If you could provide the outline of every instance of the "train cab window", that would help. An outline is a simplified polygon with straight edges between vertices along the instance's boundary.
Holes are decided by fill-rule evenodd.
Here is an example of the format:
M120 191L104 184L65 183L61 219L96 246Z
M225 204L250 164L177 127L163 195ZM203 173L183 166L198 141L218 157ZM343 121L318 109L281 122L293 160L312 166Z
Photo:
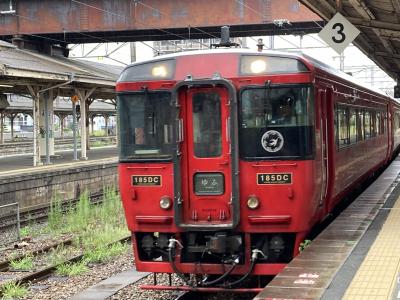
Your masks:
M241 158L251 159L266 158L278 159L284 157L299 158L303 158L310 157L313 153L314 103L312 91L310 85L276 85L278 86L247 88L243 89L240 95L240 109L239 113L240 125L239 135L240 151Z
M171 101L171 94L167 92L152 92L145 91L141 92L121 94L117 94L119 123L119 153L121 161L138 160L168 160L172 158L172 151L173 147L172 140L172 125L173 119Z
M221 131L221 119L220 98L218 94L214 93L198 93L193 96L193 105L192 109L193 113L193 129L194 151L195 156L200 158L211 157L216 157L220 156L222 152Z
M364 112L364 125L365 139L367 139L371 138L371 116L370 111L366 110Z

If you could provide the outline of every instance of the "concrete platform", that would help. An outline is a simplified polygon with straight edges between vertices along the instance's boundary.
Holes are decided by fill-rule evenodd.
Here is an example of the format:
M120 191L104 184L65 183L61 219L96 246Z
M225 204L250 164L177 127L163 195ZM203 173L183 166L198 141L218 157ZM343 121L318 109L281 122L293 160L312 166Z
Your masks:
M13 174L17 175L19 173L32 172L36 172L45 170L51 168L59 168L67 165L72 166L79 165L83 165L90 162L105 159L117 162L118 151L116 146L111 146L107 147L96 148L87 151L88 160L83 160L73 161L73 151L69 150L57 152L55 156L51 158L51 165L44 165L37 167L33 167L33 156L31 155L14 156L10 157L0 158L0 176L13 176ZM78 160L80 156L80 151L78 151ZM42 161L46 161L43 158Z
M68 299L71 300L103 300L108 298L116 293L123 288L140 280L150 274L146 272L139 272L134 268L133 268L115 275L102 281L97 284L78 294Z
M254 299L331 299L397 299L400 289L398 281L400 268L400 237L399 233L400 223L400 187L399 183L400 161L398 157L370 187L365 191L300 254L257 295Z
M117 163L117 147L105 147L87 151L88 160L80 161L72 161L73 155L72 151L58 152L52 164L35 167L32 166L32 156L23 156L11 157L0 159L0 206L18 202L22 211L30 211L49 206L50 201L57 198L63 201L68 201L77 199L85 190L92 196L101 195L105 188L110 188L117 189L118 184Z

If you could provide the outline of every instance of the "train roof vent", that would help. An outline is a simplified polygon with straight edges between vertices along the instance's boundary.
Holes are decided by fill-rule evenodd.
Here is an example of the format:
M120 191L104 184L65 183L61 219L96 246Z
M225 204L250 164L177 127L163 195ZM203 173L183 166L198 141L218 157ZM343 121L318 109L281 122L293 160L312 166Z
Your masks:
M239 47L239 45L238 43L234 43L230 41L230 30L229 26L222 26L221 29L221 39L219 44L212 44L211 46L216 48L223 47L227 47L229 48L233 46L235 47Z

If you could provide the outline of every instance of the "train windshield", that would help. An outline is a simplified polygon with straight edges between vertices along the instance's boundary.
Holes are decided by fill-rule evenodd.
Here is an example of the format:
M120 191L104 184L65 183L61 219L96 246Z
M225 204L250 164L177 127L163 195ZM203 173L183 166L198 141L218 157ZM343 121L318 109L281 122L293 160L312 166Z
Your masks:
M173 120L172 116L171 95L169 92L152 92L144 91L139 93L134 93L118 94L118 103L119 131L119 155L121 161L128 160L168 160L172 158L172 124Z
M314 120L312 88L308 85L281 85L261 88L247 88L242 91L240 101L240 153L242 158L254 159L265 158L272 158L277 159L282 158L289 159L310 158L313 153L313 140Z

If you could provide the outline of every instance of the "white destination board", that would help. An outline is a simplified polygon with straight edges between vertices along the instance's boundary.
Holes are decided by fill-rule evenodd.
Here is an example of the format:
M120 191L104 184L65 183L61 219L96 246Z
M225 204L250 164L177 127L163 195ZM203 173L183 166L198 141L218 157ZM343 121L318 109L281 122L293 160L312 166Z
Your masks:
M319 33L319 37L335 50L340 55L346 47L359 35L360 31L353 25L342 15L340 13L336 13L336 14Z

